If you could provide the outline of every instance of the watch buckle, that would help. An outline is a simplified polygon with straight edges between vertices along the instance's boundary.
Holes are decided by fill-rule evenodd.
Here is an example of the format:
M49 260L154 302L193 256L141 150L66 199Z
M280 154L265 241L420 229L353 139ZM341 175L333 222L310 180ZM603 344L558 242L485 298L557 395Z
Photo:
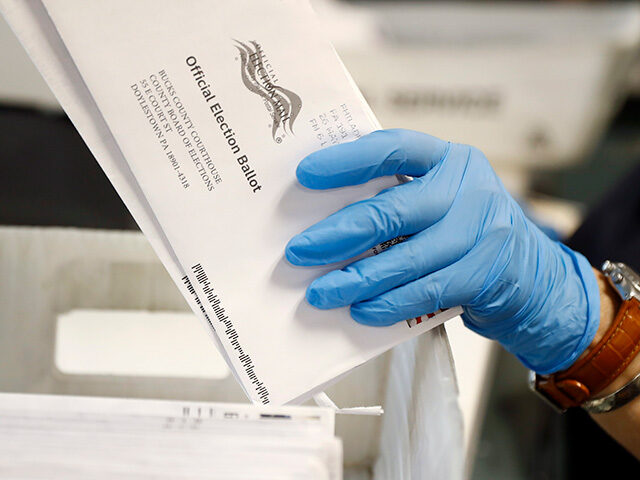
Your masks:
M533 371L529 371L528 384L531 391L532 391L556 412L562 414L566 412L568 408L564 408L558 404L555 400L545 394L545 392L538 389L537 386L537 374Z

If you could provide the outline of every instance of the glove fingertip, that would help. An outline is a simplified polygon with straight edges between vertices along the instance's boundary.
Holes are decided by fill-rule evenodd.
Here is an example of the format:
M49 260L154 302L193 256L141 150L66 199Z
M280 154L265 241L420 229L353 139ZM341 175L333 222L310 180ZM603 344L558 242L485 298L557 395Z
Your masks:
M318 169L319 157L323 155L322 150L311 154L304 158L298 165L296 169L296 175L298 182L306 188L315 189L322 189L331 188L331 185L326 174L318 173L322 170Z
M313 178L306 169L305 162L308 158L304 158L298 165L296 171L296 176L299 183L305 187L309 188L313 188Z
M353 304L350 310L350 314L353 320L360 324L368 326L381 327L393 325L396 321L391 321L383 316L377 314L365 308L358 304Z
M313 282L309 287L306 292L306 299L308 303L314 307L321 309L329 309L333 307L326 302L326 298L322 291L314 287Z
M285 257L287 261L291 264L295 266L310 266L310 263L303 257L299 255L296 251L298 248L296 244L296 236L289 241L289 242L285 248Z

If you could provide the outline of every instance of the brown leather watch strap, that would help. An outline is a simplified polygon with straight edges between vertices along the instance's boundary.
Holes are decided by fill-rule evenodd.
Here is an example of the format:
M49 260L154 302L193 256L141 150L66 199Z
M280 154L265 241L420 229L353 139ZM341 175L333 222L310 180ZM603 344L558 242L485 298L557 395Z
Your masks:
M640 303L635 297L622 303L611 327L597 345L584 357L578 361L568 369L548 376L536 375L536 389L563 409L578 406L601 391L623 372L640 350Z

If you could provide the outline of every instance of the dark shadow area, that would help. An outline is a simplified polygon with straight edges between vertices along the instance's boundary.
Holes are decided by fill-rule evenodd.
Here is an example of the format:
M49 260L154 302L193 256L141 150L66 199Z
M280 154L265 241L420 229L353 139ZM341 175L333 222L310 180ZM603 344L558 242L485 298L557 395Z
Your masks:
M64 114L47 113L35 110L11 107L0 107L0 224L10 225L61 226L113 229L138 229L131 216L70 121Z

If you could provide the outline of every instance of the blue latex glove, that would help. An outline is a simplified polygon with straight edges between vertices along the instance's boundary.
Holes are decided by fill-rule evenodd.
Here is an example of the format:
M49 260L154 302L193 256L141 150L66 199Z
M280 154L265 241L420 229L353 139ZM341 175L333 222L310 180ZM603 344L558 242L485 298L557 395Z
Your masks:
M406 235L411 237L376 256L362 259L317 279L308 288L307 301L318 308L327 309L351 305L351 315L358 322L369 325L384 326L443 308L463 305L463 320L468 327L486 337L498 340L528 367L544 374L564 369L574 362L592 341L599 323L599 290L591 266L583 256L548 238L529 220L506 190L481 152L473 147L446 142L422 133L404 130L377 131L356 141L331 147L309 155L297 166L298 181L307 188L324 189L361 184L380 176L402 174L414 177L413 181L384 190L374 197L346 207L294 237L286 247L286 257L292 264L302 266L322 265L347 260L384 241Z

